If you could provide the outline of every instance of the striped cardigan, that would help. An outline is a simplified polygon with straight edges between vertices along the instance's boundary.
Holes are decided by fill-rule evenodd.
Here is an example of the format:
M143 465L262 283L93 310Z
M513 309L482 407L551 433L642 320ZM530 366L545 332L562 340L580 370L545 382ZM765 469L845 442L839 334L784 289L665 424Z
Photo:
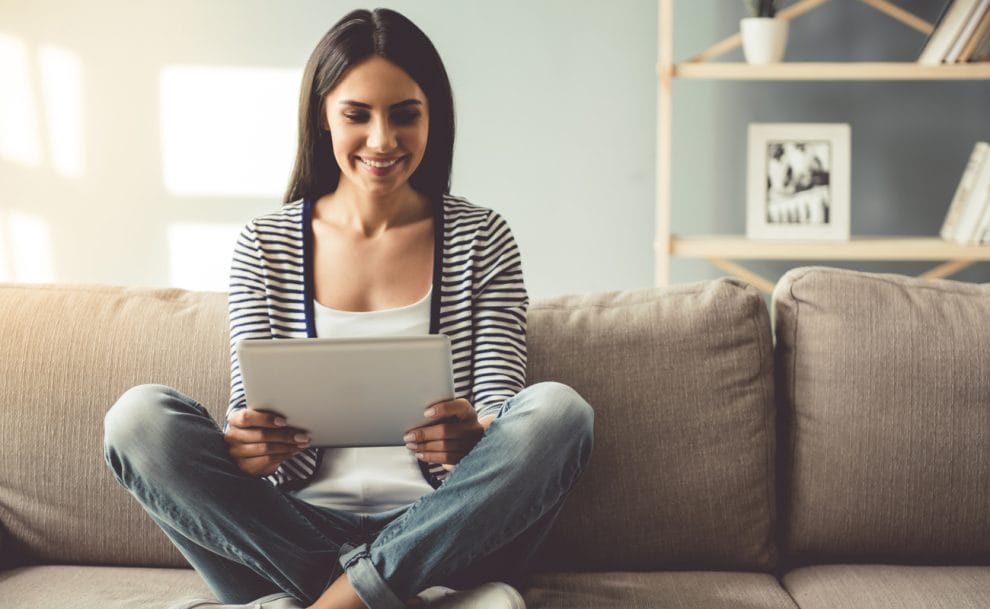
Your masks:
M499 412L503 402L524 387L527 350L525 337L528 297L523 280L521 258L507 222L495 212L447 194L434 211L434 255L430 334L446 334L451 341L455 395L470 400L480 417ZM315 338L312 215L312 201L302 199L248 222L238 237L231 265L229 296L231 391L227 419L237 410L247 406L235 346L242 339ZM307 486L318 469L323 451L311 447L283 463L267 480L289 491ZM420 463L425 479L436 489L447 474L440 465Z

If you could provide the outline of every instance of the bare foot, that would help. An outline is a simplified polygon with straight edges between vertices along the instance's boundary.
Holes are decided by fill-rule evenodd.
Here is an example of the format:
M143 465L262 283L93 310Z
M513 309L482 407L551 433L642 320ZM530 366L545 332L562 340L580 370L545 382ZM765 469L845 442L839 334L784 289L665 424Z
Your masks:
M358 596L352 587L345 572L339 576L327 589L316 602L306 609L369 609Z

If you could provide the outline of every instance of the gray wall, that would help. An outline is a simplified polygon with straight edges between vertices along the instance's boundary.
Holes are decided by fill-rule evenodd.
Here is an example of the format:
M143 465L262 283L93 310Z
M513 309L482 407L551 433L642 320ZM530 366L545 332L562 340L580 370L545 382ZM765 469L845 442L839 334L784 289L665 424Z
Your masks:
M256 0L93 1L7 0L0 1L0 130L24 88L36 96L44 86L37 59L46 44L70 51L80 66L81 175L65 177L52 161L60 125L37 103L40 161L34 165L4 157L0 132L0 280L91 282L224 289L231 231L255 215L276 207L286 176L278 167L261 192L239 192L236 183L215 194L179 192L167 185L165 161L169 154L163 127L162 73L179 66L277 70L283 80L301 67L319 36L357 2L300 0L290 3ZM532 296L644 287L652 284L656 113L656 3L652 0L611 2L438 0L379 3L403 11L431 36L449 67L459 121L452 191L503 213L511 222L523 252L527 280ZM853 124L853 233L935 234L973 142L990 138L990 85L983 83L740 84L677 81L675 93L674 228L678 233L743 232L746 122L841 121ZM793 23L788 60L914 60L924 37L851 0L838 0ZM270 133L292 128L296 88L277 92L286 110L250 113L256 99L238 90L203 102L247 114L237 133L238 163L289 164ZM682 59L735 30L743 7L735 0L681 1L676 5L676 58ZM719 275L701 261L674 260L671 280L682 283ZM15 79L11 40L27 49L29 77L24 86L7 86ZM229 156L217 153L202 164L237 175ZM915 1L901 3L932 20L938 3ZM858 268L913 272L931 265L877 264ZM968 280L988 281L990 264L961 275ZM772 275L783 271L786 264L755 264ZM208 146L224 148L204 132ZM175 236L175 227L193 226Z

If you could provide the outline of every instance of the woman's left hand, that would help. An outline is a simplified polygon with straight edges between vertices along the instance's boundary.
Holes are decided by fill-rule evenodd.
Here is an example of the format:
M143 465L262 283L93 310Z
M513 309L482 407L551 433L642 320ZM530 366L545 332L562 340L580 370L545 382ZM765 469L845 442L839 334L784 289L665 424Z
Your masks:
M441 464L450 471L479 442L485 431L494 419L496 415L490 415L478 420L476 411L468 400L461 398L437 403L429 407L424 414L429 420L436 421L408 431L404 438L407 448L416 454L417 459L425 462Z

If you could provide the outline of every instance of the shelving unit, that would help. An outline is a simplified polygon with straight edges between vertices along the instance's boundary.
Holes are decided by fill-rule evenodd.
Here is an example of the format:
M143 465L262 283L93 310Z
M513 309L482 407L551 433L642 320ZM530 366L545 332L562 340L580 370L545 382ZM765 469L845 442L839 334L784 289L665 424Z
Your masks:
M684 62L673 63L673 0L659 0L659 59L657 181L655 247L656 285L661 286L668 284L670 257L689 257L705 259L722 270L747 280L769 293L775 283L745 268L733 260L843 260L938 261L943 262L921 276L933 278L947 277L979 261L990 261L990 246L962 246L933 237L854 236L849 242L751 240L739 235L684 236L671 234L670 221L672 203L671 176L673 79L791 81L990 80L990 64L959 64L932 66L901 62L867 62L843 63L797 62L754 67L744 63L708 62L741 45L738 32ZM926 35L932 31L934 25L884 0L860 0L866 4ZM778 12L777 19L793 19L831 0L802 0Z

